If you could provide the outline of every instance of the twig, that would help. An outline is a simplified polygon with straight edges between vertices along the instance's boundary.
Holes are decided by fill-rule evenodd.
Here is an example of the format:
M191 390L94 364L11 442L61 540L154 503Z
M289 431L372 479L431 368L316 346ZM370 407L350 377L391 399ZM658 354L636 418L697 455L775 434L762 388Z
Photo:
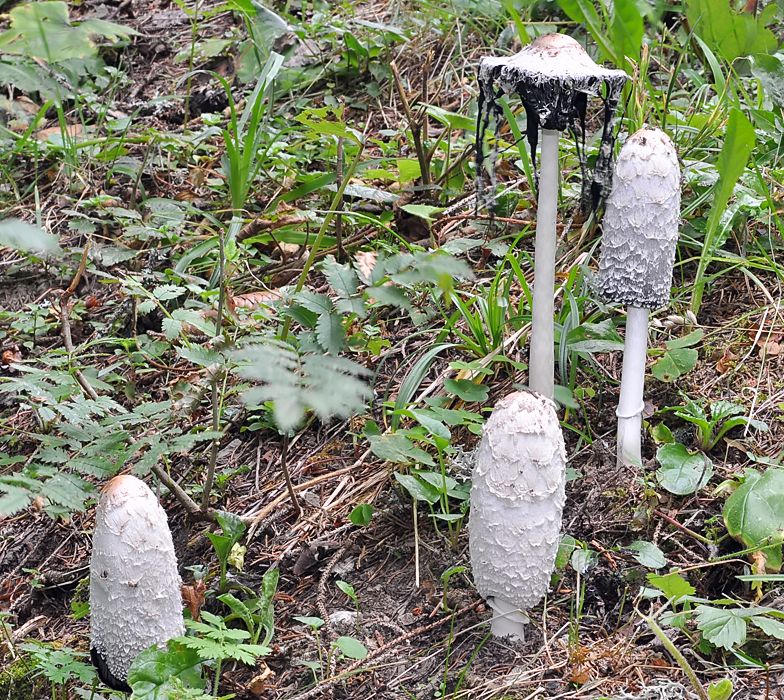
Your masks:
M205 520L211 522L216 522L216 518L213 510L204 512L196 502L176 483L170 478L167 472L157 465L152 465L151 470L160 480L174 495L185 509L188 514L198 520Z
M289 437L287 432L283 437L281 455L281 465L290 499L295 512L295 520L298 520L301 516L302 510L297 498L291 479L288 467L287 461L289 442Z
M393 74L395 85L401 100L411 131L415 149L420 166L422 186L427 186L431 185L429 167L421 136L422 125L418 117L414 116L405 93L396 63L393 61L389 64Z
M69 286L60 296L61 320L61 325L64 344L70 360L75 352L72 340L69 317L69 300L77 288L86 267L90 245L90 239L88 238L85 244L80 264ZM88 396L93 400L97 401L99 397L97 393L83 374L78 368L73 368L73 373L78 382Z

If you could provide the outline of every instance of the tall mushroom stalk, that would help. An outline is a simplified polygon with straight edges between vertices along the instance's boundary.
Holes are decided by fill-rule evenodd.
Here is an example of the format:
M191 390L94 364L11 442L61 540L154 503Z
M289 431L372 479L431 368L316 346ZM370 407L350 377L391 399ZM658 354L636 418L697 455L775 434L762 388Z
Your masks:
M680 218L680 171L676 149L668 136L658 128L642 128L628 138L618 157L611 195L608 199L603 222L603 235L598 277L599 290L607 300L628 305L621 386L618 410L617 460L619 465L633 466L641 464L641 437L645 367L647 354L649 310L665 305L669 300Z
M138 654L155 644L162 644L173 638L184 634L180 577L166 514L155 496L143 482L129 474L113 478L102 491L97 508L90 568L91 658L102 681L112 689L131 692L127 679L129 668Z
M575 136L583 175L582 207L584 211L606 196L612 171L613 127L616 109L627 77L625 71L604 69L594 62L575 39L563 34L548 34L537 38L513 57L483 58L479 71L480 92L477 137L477 191L481 197L484 191L483 147L484 133L492 115L498 125L503 114L500 98L503 93L519 95L527 113L527 136L535 166L539 126L542 126L542 148L535 250L535 276L529 370L529 385L532 390L552 399L554 388L554 293L559 144L560 132L569 128ZM585 158L585 118L588 95L602 96L605 104L604 125L601 146L590 189L587 184ZM495 83L501 86L496 92Z
M515 392L498 402L484 429L472 476L470 528L470 554L474 581L477 589L494 611L491 631L498 636L513 636L523 640L526 617L520 611L536 605L547 591L558 548L565 493L565 475L566 457L563 438L553 401L531 392Z

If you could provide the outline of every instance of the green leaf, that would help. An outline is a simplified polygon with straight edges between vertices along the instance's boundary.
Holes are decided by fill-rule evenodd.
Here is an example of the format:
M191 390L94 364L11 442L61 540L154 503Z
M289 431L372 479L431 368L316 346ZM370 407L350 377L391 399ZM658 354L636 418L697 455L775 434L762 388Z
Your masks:
M717 162L719 178L714 190L714 195L694 283L694 289L691 304L691 311L696 315L700 307L704 286L704 274L715 252L723 242L727 234L727 225L719 232L720 221L737 182L744 170L756 143L756 130L742 111L733 107L730 111L723 144ZM723 3L728 0L695 0L699 2Z
M326 314L319 317L315 328L317 340L324 350L331 355L338 355L344 344L346 335L340 315L335 314Z
M670 382L691 371L696 365L698 358L698 351L691 349L685 348L665 351L664 355L657 360L651 369L652 374L661 381Z
M4 51L42 59L50 63L62 62L69 59L90 57L96 54L97 48L91 37L102 36L109 40L115 40L137 34L134 30L107 21L96 19L85 20L78 25L71 25L66 2L37 2L18 5L9 12L10 28L0 36L0 48Z
M768 572L774 573L780 571L782 566L782 558L781 543L784 538L784 469L770 468L762 476L754 469L746 469L744 483L737 487L725 504L723 511L724 522L730 535L748 548L753 548L769 541L773 543L761 549L766 558L765 567Z
M364 503L356 506L349 515L349 520L358 527L365 526L371 522L373 510L373 506L369 504Z
M230 539L232 545L240 539L246 530L246 526L241 517L231 512L221 510L216 512L216 519L222 530L224 535Z
M675 442L675 439L671 431L664 423L661 423L652 428L651 435L654 440L657 444L670 444Z
M432 457L425 451L416 447L403 433L392 433L381 436L366 435L370 443L372 452L381 459L404 464L415 463L434 465Z
M784 108L784 63L779 55L759 54L753 57L751 70L754 76L759 80L770 99L774 104L780 108Z
M695 595L696 589L690 584L677 572L673 572L663 576L651 573L647 574L647 579L650 584L662 591L666 598L676 603L683 597Z
M702 633L703 637L716 646L729 650L744 643L746 639L746 632L747 624L744 618L749 614L744 610L719 608L705 605L701 605L696 607L697 627Z
M704 329L698 328L684 336L671 340L666 341L665 345L668 350L672 350L694 346L700 342L704 336Z
M610 318L596 324L584 323L571 330L567 336L567 344L569 349L577 352L604 353L624 349L624 340L618 333Z
M366 658L368 652L362 643L355 639L350 637L342 636L335 640L334 644L347 658L356 659L362 659Z
M332 255L326 257L325 261L321 266L322 271L333 290L342 298L348 298L357 293L359 286L359 281L356 272L347 264L338 264Z
M733 690L732 682L729 679L725 678L719 681L713 682L709 685L707 691L709 700L729 700Z
M170 679L177 678L190 688L204 689L206 684L201 677L201 662L197 653L176 640L170 640L167 651L159 651L156 645L137 655L128 672L128 683L133 690L134 700L167 700L169 696Z
M616 60L619 67L631 72L632 65L638 65L640 60L640 53L644 31L644 23L641 15L634 0L614 0L611 24L612 31L610 35L613 40L616 53ZM627 58L632 59L633 64L626 60L620 60Z
M357 600L357 596L354 587L342 580L335 581L336 586L351 599L356 602Z
M267 401L273 401L273 411L276 423L281 431L289 431L300 425L308 408L312 409L322 421L334 416L347 417L364 405L364 399L371 394L366 384L359 378L370 374L365 368L350 360L343 358L310 354L301 355L292 347L279 341L269 341L264 344L248 346L234 355L242 364L237 371L242 377L262 382L263 386L246 392L243 399L248 404L259 405Z
M711 460L701 453L691 454L682 443L663 444L657 451L656 458L661 466L656 473L657 480L662 487L676 495L687 495L695 492L707 484L713 474L713 466Z
M296 616L292 619L307 625L315 629L318 629L325 624L323 619L316 617L300 616Z
M431 484L423 480L408 474L402 474L396 471L393 476L406 490L413 499L424 501L432 505L439 501L441 494L439 490Z
M630 549L636 551L635 559L643 566L654 569L660 569L666 566L666 561L663 553L659 547L649 542L639 540L634 542L630 545Z
M334 108L330 107L317 108L305 110L293 118L313 131L312 137L317 137L322 135L342 137L356 144L361 143L361 134L348 126L343 122L343 106Z
M729 0L686 0L686 14L691 27L714 51L719 53L728 63L739 57L772 52L779 46L775 34L764 26L771 22L776 11L775 6L771 4L756 17L750 13L738 13L731 9Z
M18 219L7 219L0 222L0 247L8 247L25 252L40 251L52 255L63 254L58 242L58 237L44 232L37 227ZM16 7L28 7L29 5Z
M779 640L784 640L784 622L774 618L762 615L756 615L750 618L750 621L767 635Z
M430 222L434 221L431 215L444 211L444 207L438 207L427 205L406 204L401 206L400 208L407 213L418 217Z
M577 547L577 542L571 535L565 534L561 539L555 561L556 569L563 569L569 562L570 557Z
M485 386L474 382L468 379L461 378L456 380L452 379L446 379L444 385L447 392L457 396L466 403L477 402L483 402L487 400L489 393L489 389Z

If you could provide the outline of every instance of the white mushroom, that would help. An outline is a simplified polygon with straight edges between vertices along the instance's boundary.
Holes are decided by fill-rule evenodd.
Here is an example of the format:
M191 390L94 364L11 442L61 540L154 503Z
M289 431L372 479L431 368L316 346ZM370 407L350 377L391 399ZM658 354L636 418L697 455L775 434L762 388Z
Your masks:
M479 73L480 88L477 145L477 190L481 197L484 185L482 141L491 114L499 122L503 113L499 101L502 92L519 95L526 110L528 123L527 132L534 164L540 123L542 128L541 174L539 182L535 252L535 279L532 308L532 326L529 369L529 385L532 390L552 399L554 390L554 291L559 147L559 132L569 128L575 134L583 173L582 209L587 210L589 198L596 205L609 189L607 185L612 171L613 129L615 113L627 75L622 70L608 70L597 65L574 38L561 34L548 34L537 38L513 57L485 58L481 61ZM585 178L585 118L588 95L602 96L604 92L605 115L601 146L590 189ZM494 88L496 82L501 86L497 93Z
M145 484L134 476L122 475L112 479L102 490L97 509L90 571L91 657L102 681L111 688L131 692L127 682L128 670L138 654L155 644L162 645L170 639L184 634L180 577L166 514L155 496Z
M524 617L520 611L536 605L547 591L558 548L565 493L566 456L562 434L553 402L545 397L528 392L515 392L498 402L484 429L472 477L470 524L470 555L475 586L494 611L492 630L495 635L524 638Z
M641 436L645 366L647 354L649 310L666 305L669 301L680 219L680 171L676 149L668 136L660 129L642 128L628 138L619 155L611 194L607 201L603 224L603 235L598 277L599 290L607 300L628 305L620 397L617 411L618 421L617 459L619 464L629 466L641 464Z

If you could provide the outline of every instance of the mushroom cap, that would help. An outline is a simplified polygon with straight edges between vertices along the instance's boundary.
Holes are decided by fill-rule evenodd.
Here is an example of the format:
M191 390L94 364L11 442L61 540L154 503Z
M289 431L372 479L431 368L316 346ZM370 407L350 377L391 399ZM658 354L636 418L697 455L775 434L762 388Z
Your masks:
M575 115L575 92L599 96L603 86L607 83L609 97L619 97L628 76L623 70L603 68L595 63L576 40L566 34L548 34L538 37L512 57L486 57L481 60L479 74L480 82L491 82L497 80L506 94L518 93L526 108L534 110L538 115L544 129L563 131L570 125Z
M603 233L597 285L600 292L607 300L641 308L653 309L666 304L669 300L680 218L681 180L678 158L674 144L664 132L655 128L642 128L627 139L617 159L612 191L607 201L603 222Z
M97 508L90 569L91 653L99 662L102 679L125 685L129 668L138 654L154 644L163 644L172 638L184 634L180 577L166 514L153 493L142 481L131 475L122 475L112 479L102 490Z
M565 477L566 457L563 439L553 401L531 392L515 392L498 402L484 429L472 477L470 525L470 551L474 581L480 594L486 598L498 598L521 608L529 608L538 603L548 588L559 544L562 512L565 499Z

